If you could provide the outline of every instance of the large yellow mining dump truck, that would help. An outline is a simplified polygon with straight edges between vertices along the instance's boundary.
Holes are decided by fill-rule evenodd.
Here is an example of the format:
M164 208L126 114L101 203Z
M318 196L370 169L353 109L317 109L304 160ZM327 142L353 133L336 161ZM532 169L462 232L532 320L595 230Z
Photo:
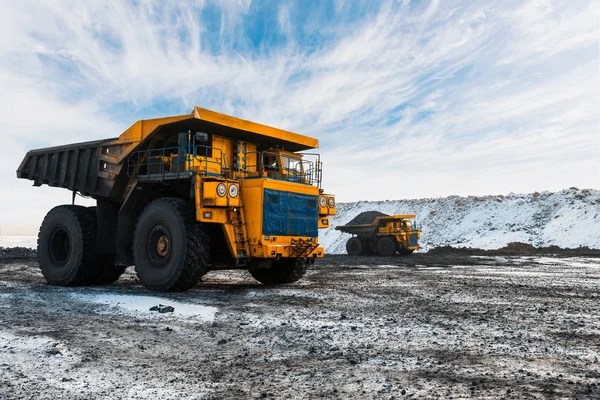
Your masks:
M138 277L146 288L162 291L177 291L191 289L208 270L241 268L248 269L255 279L265 284L289 283L300 279L316 258L323 257L324 249L318 243L318 228L329 228L329 215L335 214L335 199L321 189L322 167L319 155L302 152L319 147L316 139L195 107L192 114L138 121L117 138L29 151L17 171L17 177L35 181L33 186L48 185L73 191L73 204L55 207L45 217L38 235L38 256L42 273L50 284L68 286L112 283L118 279L128 265L135 265ZM96 199L96 208L73 205L76 193Z
M405 255L410 254L421 247L418 243L421 233L416 224L410 220L416 218L414 214L386 216L382 214L374 219L371 223L362 224L355 224L351 222L350 224L337 227L334 229L354 235L346 242L346 249L349 255L364 255L375 254L383 256L391 256L397 253Z

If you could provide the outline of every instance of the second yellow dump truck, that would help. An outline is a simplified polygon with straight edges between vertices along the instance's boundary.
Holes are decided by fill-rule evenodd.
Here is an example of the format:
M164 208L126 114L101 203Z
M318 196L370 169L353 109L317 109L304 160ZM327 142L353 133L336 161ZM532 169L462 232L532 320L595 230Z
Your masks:
M50 284L65 286L103 284L115 282L129 265L135 265L138 277L146 288L162 291L177 291L190 289L211 269L247 268L255 279L265 284L291 283L301 278L310 264L325 254L318 242L318 228L329 228L329 216L336 213L334 196L321 190L322 166L319 155L305 152L319 147L316 139L196 107L191 114L139 121L116 138L29 151L17 171L17 177L32 180L35 186L46 185L68 189L74 193L72 204L55 207L45 217L38 235L38 258L43 275ZM76 193L96 199L97 207L83 207L74 204Z
M392 216L382 215L375 217L371 223L365 224L353 224L338 226L334 229L354 235L346 242L346 249L349 255L364 255L375 254L383 256L391 256L397 253L402 254L410 254L420 248L419 241L421 232L413 221L417 215L409 214L411 215L394 215Z

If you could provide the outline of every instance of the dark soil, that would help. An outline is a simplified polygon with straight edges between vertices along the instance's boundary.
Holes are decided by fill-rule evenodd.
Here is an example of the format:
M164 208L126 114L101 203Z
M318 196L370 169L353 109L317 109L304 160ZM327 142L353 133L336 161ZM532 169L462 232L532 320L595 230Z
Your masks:
M370 257L328 256L314 265L303 279L293 284L268 287L259 284L245 271L210 271L203 283L184 293L152 293L141 287L130 268L116 284L100 287L59 288L46 285L33 257L0 263L0 399L147 399L296 398L425 399L480 398L493 399L600 398L600 259L546 256L472 255L447 250L402 257ZM174 307L174 312L160 314L143 307L131 312L122 307L126 298ZM196 320L181 313L181 303L193 307L216 307L214 320ZM108 304L93 302L96 297L110 300Z

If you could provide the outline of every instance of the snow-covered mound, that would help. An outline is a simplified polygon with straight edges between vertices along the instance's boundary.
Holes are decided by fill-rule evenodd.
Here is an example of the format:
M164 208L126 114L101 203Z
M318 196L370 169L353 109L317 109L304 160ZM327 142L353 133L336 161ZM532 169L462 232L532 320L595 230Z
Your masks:
M400 214L416 214L418 223L422 228L422 250L448 245L456 247L471 247L485 249L498 249L512 242L522 242L538 247L554 245L564 248L576 248L582 246L600 249L600 190L570 188L554 193L546 192L527 194L511 194L507 196L480 196L435 198L389 201L363 201L337 204L337 215L331 218L331 228L321 231L319 237L327 253L345 253L345 244L350 235L334 230L334 226L346 224L363 211L378 211L389 215Z

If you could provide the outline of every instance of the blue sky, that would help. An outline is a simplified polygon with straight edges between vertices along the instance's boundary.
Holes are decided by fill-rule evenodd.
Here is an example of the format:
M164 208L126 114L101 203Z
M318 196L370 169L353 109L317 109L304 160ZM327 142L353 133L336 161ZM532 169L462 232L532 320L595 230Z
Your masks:
M29 182L17 180L14 172L26 150L33 148L116 136L138 119L190 112L195 105L320 138L326 190L336 194L339 201L374 200L557 190L572 186L597 188L600 180L600 34L598 1L516 0L501 1L246 1L51 1L22 1L4 3L0 23L0 116L4 146L0 176L2 187L0 225L6 233L18 225L36 226L52 205L71 201L67 191L49 188L31 188Z

